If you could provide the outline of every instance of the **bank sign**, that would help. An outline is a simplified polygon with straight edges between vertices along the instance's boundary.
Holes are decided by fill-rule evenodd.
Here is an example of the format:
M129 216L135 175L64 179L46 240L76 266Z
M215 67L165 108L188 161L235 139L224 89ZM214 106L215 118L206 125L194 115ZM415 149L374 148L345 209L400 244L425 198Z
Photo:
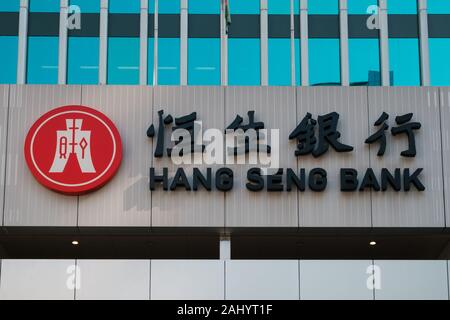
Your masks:
M279 168L279 157L318 157L333 156L332 152L351 153L354 147L342 141L339 123L340 115L336 112L318 115L306 113L288 137L280 137L278 128L268 129L255 112L250 110L246 115L239 115L223 130L211 128L203 130L203 123L197 120L197 112L175 117L160 110L156 124L150 124L145 134L155 143L154 158L170 157L176 169L150 167L149 173L149 190L173 191L177 190L196 191L200 189L210 190L214 189L225 192L231 190L234 184L234 174L231 165L250 165L246 175L245 187L250 191L286 192L311 190L321 192L326 190L329 175L339 175L341 192L370 191L408 191L414 188L419 191L426 190L420 178L424 168L398 168L389 170L385 167L376 173L371 167L359 173L355 168L340 168L339 172L328 172L319 166L308 171L304 168ZM54 109L40 117L29 130L24 147L25 158L30 171L41 184L54 191L70 195L84 194L100 188L112 178L119 168L122 156L122 144L119 132L111 120L99 111L85 106L65 106ZM378 149L377 156L382 158L386 151L386 145L391 142L390 136L405 135L408 142L398 157L414 158L416 154L415 133L422 128L412 113L394 115L391 121L389 113L383 112L374 124L373 134L362 138L362 142ZM293 154L279 154L279 139L288 139L297 146ZM151 153L149 144L141 147L149 149L149 157ZM187 173L188 166L193 168Z

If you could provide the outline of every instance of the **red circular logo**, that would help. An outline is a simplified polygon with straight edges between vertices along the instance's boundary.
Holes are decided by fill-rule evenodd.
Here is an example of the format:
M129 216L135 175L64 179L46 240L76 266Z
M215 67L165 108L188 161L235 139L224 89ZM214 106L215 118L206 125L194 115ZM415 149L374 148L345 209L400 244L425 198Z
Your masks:
M98 189L110 180L118 170L122 156L122 145L120 135L112 121L99 111L83 106L64 106L52 110L43 115L33 124L26 137L24 151L27 164L34 177L44 186L57 192L72 195L80 195Z

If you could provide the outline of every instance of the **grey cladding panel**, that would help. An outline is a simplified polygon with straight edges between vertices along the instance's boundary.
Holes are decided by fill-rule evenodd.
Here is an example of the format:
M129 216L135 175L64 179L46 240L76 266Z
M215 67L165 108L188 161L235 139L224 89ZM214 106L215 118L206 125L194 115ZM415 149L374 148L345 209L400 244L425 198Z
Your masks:
M450 223L450 166L448 165L450 162L450 88L440 88L440 103L441 117L442 137L443 161L444 165L443 167L445 198L446 223L446 227L448 227Z
M369 88L369 112L370 132L374 133L379 128L372 125L384 111L390 114L388 121L390 128L386 131L387 145L385 154L381 157L377 156L378 144L371 146L370 153L371 165L378 176L382 167L392 170L396 168L410 168L412 173L418 168L423 168L420 178L426 188L423 192L417 191L413 185L410 192L396 192L391 189L385 192L372 192L373 227L444 227L443 181L442 172L441 137L439 111L439 97L437 88ZM395 117L413 112L414 116L410 121L419 121L423 127L415 132L417 155L413 158L406 158L399 154L408 148L408 140L405 134L400 134L394 137L389 130L396 125Z
M151 165L151 159L152 141L146 137L146 130L152 119L152 88L135 86L82 86L82 104L101 111L114 122L120 133L123 147L123 156L121 166L115 177L107 184L95 192L79 197L79 226L150 226L151 202L151 195L148 188L148 170Z
M10 86L10 103L8 144L6 168L6 182L4 222L4 226L75 226L77 217L77 197L71 196L66 196L52 192L41 185L34 179L26 164L23 151L25 138L30 127L41 115L54 108L65 105L80 104L81 92L81 86L21 86Z
M7 129L8 100L9 86L5 85L0 85L0 227L3 223L3 207L5 179L5 171L6 151Z
M295 144L288 141L289 131L295 127L295 89L288 87L226 87L226 106L225 127L232 123L236 116L240 115L244 119L243 124L248 124L247 111L255 110L255 122L263 121L266 129L279 129L279 152L281 168L297 168L297 161L294 155ZM261 165L250 164L242 165L229 165L234 171L234 188L226 194L226 227L298 227L297 194L295 190L291 192L267 192L265 189L259 192L252 192L246 189L245 185L247 181L247 170L252 167L261 167ZM275 155L274 142L269 130L269 137L268 141L272 148L272 155Z
M224 196L222 192L214 189L210 192L201 188L197 191L187 191L179 188L174 191L163 191L161 185L152 193L152 226L169 226L182 227L188 226L203 227L224 227ZM159 127L158 116L158 110L164 110L164 116L171 114L174 119L197 111L197 120L202 122L203 130L213 128L223 131L224 127L224 104L223 87L191 87L155 87L154 94L153 123L157 131ZM178 166L173 164L170 157L166 155L166 148L172 147L171 138L171 126L167 125L165 129L165 139L164 158L154 158L153 163L157 174L162 174L162 167L169 167L169 179L173 177ZM192 169L197 166L206 175L206 167L213 167L213 178L218 165L204 165L183 165L187 176L192 186ZM156 135L153 139L153 151L156 147ZM148 125L152 124L149 120Z
M354 147L353 152L338 153L330 146L328 152L319 157L315 158L311 155L298 156L298 167L306 169L306 175L312 168L322 168L326 170L328 183L326 190L322 192L313 192L307 188L305 192L299 194L299 214L301 227L371 227L370 192L340 192L340 168L353 168L361 172L369 166L369 155L368 148L364 143L368 130L367 92L366 88L317 87L315 88L297 88L297 122L298 124L309 111L315 120L320 115L336 112L340 115L337 130L341 133L340 142ZM318 133L316 127L316 138Z

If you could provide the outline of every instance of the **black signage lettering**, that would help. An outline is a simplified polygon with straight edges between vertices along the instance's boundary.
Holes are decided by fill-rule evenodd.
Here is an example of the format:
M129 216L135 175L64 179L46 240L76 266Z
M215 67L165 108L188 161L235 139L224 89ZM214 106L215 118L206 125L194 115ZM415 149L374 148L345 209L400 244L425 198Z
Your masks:
M391 130L392 135L397 135L401 133L405 133L408 138L408 149L401 152L401 155L405 157L416 157L416 151L415 138L413 130L417 130L421 128L421 124L418 122L413 122L407 123L413 118L413 113L409 113L404 115L396 117L395 121L400 126L396 127L393 127Z
M261 169L259 168L252 168L248 170L247 175L247 180L249 181L246 185L247 189L254 192L261 191L264 187L264 180L261 176Z
M188 180L183 168L178 168L170 186L170 190L172 190L172 191L177 189L177 187L184 187L186 191L192 190L191 189L191 188Z
M373 142L379 141L380 144L379 149L377 155L379 156L383 156L385 152L386 148L386 136L385 131L390 127L386 124L386 120L390 117L387 113L383 112L382 114L374 124L375 126L379 126L382 125L382 127L375 133L365 140L365 143L370 144L375 143Z
M410 191L410 187L412 183L416 188L416 189L420 191L424 191L425 187L421 182L418 177L423 170L423 168L417 168L411 176L410 174L410 170L408 169L404 169L403 175L404 185L404 191Z
M366 188L370 188L374 190L375 191L380 191L380 187L376 177L372 168L368 168L361 183L361 185L359 189L360 191L364 191Z
M199 185L203 186L206 190L211 191L212 176L211 172L211 168L207 168L207 174L206 178L198 168L194 168L193 171L193 190L197 192Z
M150 190L152 190L152 191L156 189L156 183L163 183L163 190L168 190L168 168L163 168L163 173L161 176L157 175L155 175L155 168L151 167L153 168L150 168L150 180L149 178L150 184Z
M389 185L396 191L400 191L401 189L401 173L399 168L394 169L394 176L390 173L388 169L384 168L383 168L381 172L381 190L385 192L388 188L388 184Z
M354 191L358 188L358 180L357 176L358 174L357 170L350 168L342 168L340 171L341 191L345 192Z
M220 168L216 173L216 178L215 180L217 189L225 192L231 190L233 187L233 172L231 169L227 168Z
M283 191L282 177L283 173L283 169L280 168L277 172L276 174L267 176L267 190L270 192L278 192Z
M320 192L326 189L327 183L327 173L324 169L320 168L313 168L309 174L309 179L308 183L309 187L312 191L319 192Z
M298 190L303 191L301 192L305 191L306 179L305 169L304 168L300 169L300 177L296 175L296 174L292 169L288 168L286 171L286 186L287 184L286 190L291 192L292 188L292 184L296 186Z

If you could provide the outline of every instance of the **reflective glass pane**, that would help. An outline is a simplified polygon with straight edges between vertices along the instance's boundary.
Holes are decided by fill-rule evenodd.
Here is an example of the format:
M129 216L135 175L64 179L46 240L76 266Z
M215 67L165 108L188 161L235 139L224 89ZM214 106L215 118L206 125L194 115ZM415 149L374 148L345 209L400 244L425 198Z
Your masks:
M369 13L367 12L369 7L374 5L378 5L378 0L348 0L348 13L351 14L365 14Z
M140 11L140 0L109 0L108 8L110 13L139 13Z
M450 38L429 38L430 62L430 67L431 85L436 86L450 86L450 61L449 57L450 47Z
M0 3L0 12L18 12L20 8L20 0L1 0Z
M229 0L230 6L230 10L231 14L259 14L260 12L260 0L244 0L246 1L238 0Z
M18 48L18 37L14 36L1 36L0 39L0 75L0 84L12 84L16 83L16 76Z
M158 41L158 83L161 85L180 85L180 38L159 38Z
M188 1L189 13L198 14L220 14L220 1L218 0L190 0Z
M387 2L388 10L388 14L416 14L417 12L417 0L388 0Z
M391 38L389 41L390 68L393 73L393 85L400 86L416 86L420 85L420 74L419 43L419 39L405 39Z
M370 75L375 73L379 74L380 70L379 47L379 43L378 39L349 39L349 57L350 79L350 83L354 85L359 84L378 85L381 83L377 82L373 83Z
M260 39L236 39L228 39L228 79L229 85L260 85Z
M291 85L291 54L290 39L268 39L268 65L269 85Z
M153 85L154 83L154 38L149 38L148 41L148 60L147 65L148 69L147 78L147 82L149 85Z
M158 12L161 13L165 14L180 13L180 0L159 0L158 3Z
M99 13L100 11L100 0L70 0L70 5L76 5L80 7L81 13Z
M27 83L32 84L56 84L58 79L58 48L59 44L58 37L40 37L34 36L28 38L27 72Z
M339 0L308 0L308 13L311 14L338 14L339 10Z
M108 73L107 80L108 84L139 84L139 62L140 42L140 38L128 38L108 37Z
M340 84L340 56L339 39L309 39L309 79L310 85L322 85L327 84L332 85L336 85Z
M299 86L301 85L301 54L300 39L296 39L294 40L295 50L295 68L296 76L295 81L296 79L296 85Z
M30 12L59 12L60 10L60 0L30 0L29 4L29 8ZM3 1L5 0L0 0Z
M268 14L290 14L290 0L268 0Z
M220 39L190 38L188 41L188 84L193 85L220 85Z
M428 8L428 13L433 14L450 14L450 0L428 0L427 4Z
M69 84L98 84L99 60L99 38L94 37L90 38L86 37L69 37L68 42L68 73L67 78Z

